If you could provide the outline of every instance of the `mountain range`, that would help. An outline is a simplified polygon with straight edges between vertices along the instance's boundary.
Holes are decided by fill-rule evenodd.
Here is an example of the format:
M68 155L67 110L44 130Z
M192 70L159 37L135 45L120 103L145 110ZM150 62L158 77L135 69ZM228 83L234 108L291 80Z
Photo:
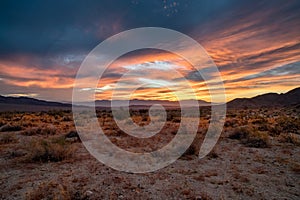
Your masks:
M299 87L284 93L280 94L276 93L269 93L260 95L250 98L237 98L233 100L228 102L227 105L228 108L253 108L270 107L274 107L299 106L300 104L300 87Z
M231 101L227 102L227 106L229 109L234 108L242 109L249 108L274 107L282 107L295 106L300 107L300 87L281 94L275 93L268 93L260 95L250 98L237 98ZM71 109L71 103L65 103L46 101L28 97L19 97L1 96L0 94L0 111L33 111L38 110L61 109ZM135 108L147 108L154 104L159 104L163 105L168 108L174 108L179 107L179 102L170 101L164 100L165 101L155 100L139 100L135 99L130 101L130 107ZM112 102L108 100L96 100L95 103L96 107L101 108L109 108ZM81 102L76 104L79 106L91 106L94 104L91 102ZM200 106L209 106L211 103L201 100L198 101ZM126 106L125 101L120 100L115 102L119 107ZM191 105L189 100L180 101L182 105L187 106Z

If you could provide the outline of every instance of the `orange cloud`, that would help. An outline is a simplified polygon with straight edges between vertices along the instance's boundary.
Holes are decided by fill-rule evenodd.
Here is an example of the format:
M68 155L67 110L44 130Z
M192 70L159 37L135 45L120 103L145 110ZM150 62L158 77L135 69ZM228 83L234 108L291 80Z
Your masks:
M2 81L8 84L25 87L38 86L36 87L47 88L69 88L73 87L73 78L69 77L64 77L65 74L69 74L67 73L69 72L57 69L42 69L24 66L18 65L4 64L0 64L2 70L1 74L2 78Z

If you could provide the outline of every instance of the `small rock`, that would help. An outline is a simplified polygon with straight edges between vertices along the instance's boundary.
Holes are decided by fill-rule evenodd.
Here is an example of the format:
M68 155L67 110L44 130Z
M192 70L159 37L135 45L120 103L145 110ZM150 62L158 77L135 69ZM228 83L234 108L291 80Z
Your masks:
M64 136L67 138L71 138L78 137L79 138L77 131L72 131L74 130L71 131L67 134Z
M94 193L92 191L88 190L87 189L86 194L88 196L90 196Z

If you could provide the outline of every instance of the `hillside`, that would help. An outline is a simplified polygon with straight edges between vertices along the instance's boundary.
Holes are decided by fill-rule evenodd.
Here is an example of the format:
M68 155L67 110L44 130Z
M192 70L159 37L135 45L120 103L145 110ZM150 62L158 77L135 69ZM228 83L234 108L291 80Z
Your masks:
M58 102L54 102L36 99L35 98L23 97L9 97L1 96L0 94L0 111L38 111L56 109L71 109L71 104L62 103Z
M227 103L228 108L251 108L270 107L274 107L291 106L295 106L300 104L300 87L289 91L286 93L279 94L275 93L269 93L256 96L252 98L238 98L231 101Z
M299 87L282 94L273 93L269 93L260 95L250 98L238 98L231 101L227 103L227 108L252 108L269 107L273 107L292 106L299 107L300 103L300 87ZM71 104L66 103L54 102L42 100L26 97L6 97L0 95L0 111L34 111L38 110L61 109L71 109ZM145 108L149 107L154 104L160 104L166 107L179 107L178 102L171 101L149 100L137 100L135 99L130 101L130 106L133 108ZM95 100L96 107L101 108L107 108L111 106L111 101L107 100ZM211 103L201 100L198 101L200 106L209 106ZM120 100L115 103L121 107L126 106L125 101ZM82 102L77 105L89 106L94 105L90 102ZM182 101L182 105L189 107L191 104L189 100Z

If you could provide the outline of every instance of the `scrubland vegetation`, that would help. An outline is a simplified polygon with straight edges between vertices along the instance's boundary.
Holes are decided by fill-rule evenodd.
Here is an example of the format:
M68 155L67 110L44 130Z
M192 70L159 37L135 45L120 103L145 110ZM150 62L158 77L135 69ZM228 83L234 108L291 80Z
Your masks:
M146 174L131 174L115 171L100 163L89 154L82 144L74 125L71 111L25 112L6 112L0 113L0 151L1 167L0 199L130 199L134 197L142 199L153 199L156 195L168 199L240 199L297 199L300 195L299 189L300 181L300 111L296 109L265 109L229 110L226 119L221 137L212 151L205 158L200 160L197 156L209 124L210 108L200 108L201 115L198 132L192 144L178 161L165 168L155 172ZM158 149L168 144L175 136L181 123L179 110L167 110L167 121L161 131L153 137L142 139L138 139L128 135L119 129L113 118L111 111L101 110L97 112L98 121L104 132L115 145L132 152L150 152ZM145 110L134 110L130 112L132 120L141 127L150 123L149 112Z

